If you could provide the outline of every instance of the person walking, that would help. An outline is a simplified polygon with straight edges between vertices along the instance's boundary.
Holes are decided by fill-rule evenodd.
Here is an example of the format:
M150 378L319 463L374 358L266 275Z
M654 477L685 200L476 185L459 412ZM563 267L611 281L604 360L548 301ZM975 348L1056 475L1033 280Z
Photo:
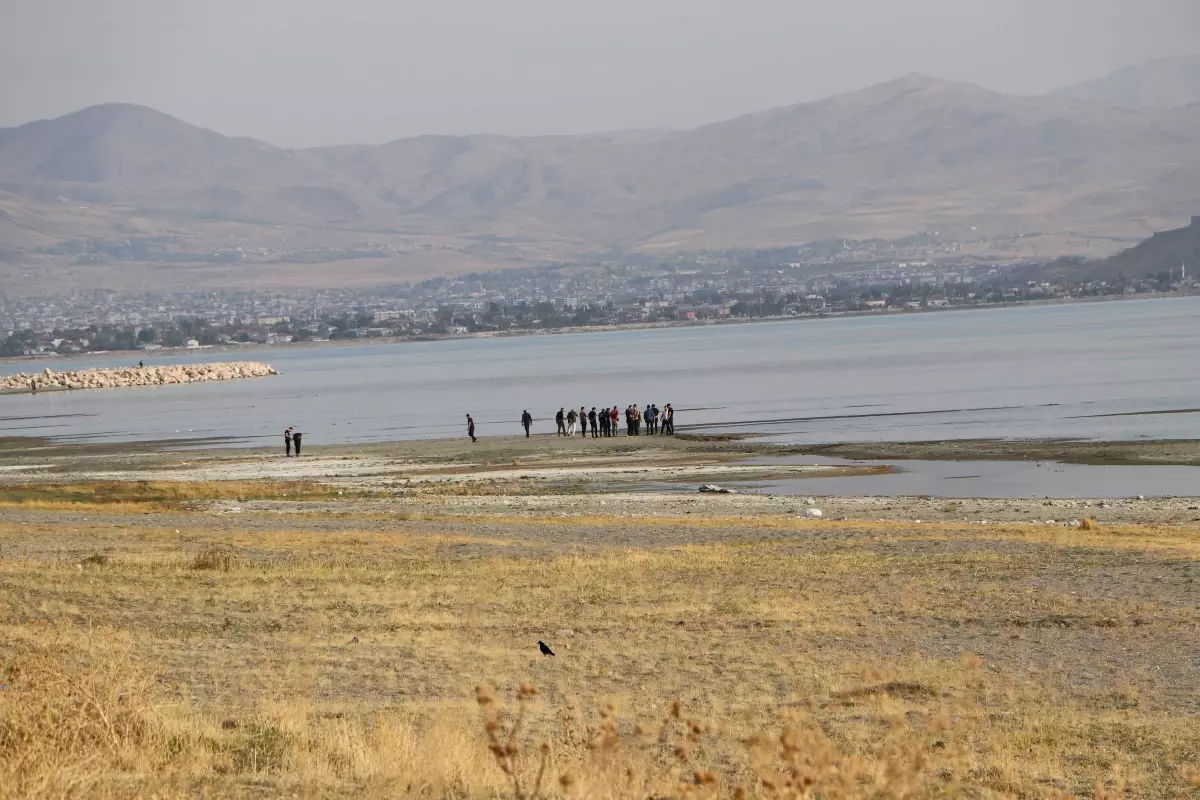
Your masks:
M302 432L293 432L292 437L292 442L296 458L299 457L301 453L302 436Z
M477 442L477 439L475 435L475 423L469 412L466 416L467 422L467 429L468 435L473 443Z
M532 416L526 408L523 413L521 420L521 423L524 428L527 438L530 438L530 430L533 420Z
M611 409L610 414L610 436L615 436L619 430L620 413L616 404L614 404Z
M576 428L576 421L577 417L574 409L567 412L566 419L567 423L566 432L566 436L573 436Z
M566 427L564 409L561 406L559 412L557 412L556 417L557 435L562 436L566 436Z
M285 456L290 458L293 444L293 428L289 427L284 431L285 447Z
M586 437L588 432L588 419L586 406L580 408L579 416L581 432L581 436Z
M588 415L592 438L598 438L599 433L598 430L598 416L596 407L592 407Z

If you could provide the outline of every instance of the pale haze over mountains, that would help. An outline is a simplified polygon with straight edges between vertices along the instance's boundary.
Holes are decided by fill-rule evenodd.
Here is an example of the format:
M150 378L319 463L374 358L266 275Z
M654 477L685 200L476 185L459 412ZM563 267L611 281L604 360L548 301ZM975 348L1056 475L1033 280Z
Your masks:
M1064 87L1054 91L1055 95L1095 101L1127 108L1151 107L1164 108L1184 106L1200 101L1200 54L1186 57L1159 59L1121 69L1103 77Z
M316 263L339 263L337 270L263 269L262 280L286 283L379 282L615 252L668 252L708 248L797 244L825 237L893 238L936 229L991 235L1038 233L1071 238L1144 235L1184 223L1200 208L1200 104L1189 104L1188 77L1196 58L1135 67L1137 92L1124 92L1132 81L1115 76L1036 97L1001 94L975 85L913 75L825 99L758 112L686 130L648 130L560 136L420 136L378 145L350 145L293 150L204 130L145 107L118 104L93 107L55 119L0 130L0 260L12 266L5 283L46 271L85 286L99 275L112 286L156 280L228 281L229 272L210 272L197 257L240 247L249 253L306 250ZM145 240L165 241L179 258L152 273L114 264L79 266L79 243ZM377 258L343 260L342 255L365 246L384 248Z

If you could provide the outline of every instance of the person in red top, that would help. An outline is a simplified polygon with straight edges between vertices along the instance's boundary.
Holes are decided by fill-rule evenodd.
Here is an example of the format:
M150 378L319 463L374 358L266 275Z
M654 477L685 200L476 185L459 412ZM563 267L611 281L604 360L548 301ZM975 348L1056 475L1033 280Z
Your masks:
M614 404L609 412L611 421L610 430L610 436L615 436L617 431L619 430L619 424L620 414L616 405Z

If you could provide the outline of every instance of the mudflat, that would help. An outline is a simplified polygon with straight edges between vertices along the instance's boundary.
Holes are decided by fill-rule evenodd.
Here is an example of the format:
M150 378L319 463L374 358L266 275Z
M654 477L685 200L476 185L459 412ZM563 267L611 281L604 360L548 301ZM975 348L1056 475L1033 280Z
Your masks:
M10 796L234 796L619 797L1182 796L1199 783L1200 714L1199 503L1191 500L935 501L918 498L813 498L699 493L701 483L731 488L765 474L825 475L841 466L746 464L746 457L792 452L752 440L513 438L308 449L300 459L266 451L66 446L0 449L0 713L0 784Z

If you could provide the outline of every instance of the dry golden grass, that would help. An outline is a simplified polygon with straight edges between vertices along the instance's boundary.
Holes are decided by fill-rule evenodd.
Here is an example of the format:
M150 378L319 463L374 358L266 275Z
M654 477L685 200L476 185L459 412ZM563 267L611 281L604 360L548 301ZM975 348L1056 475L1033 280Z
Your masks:
M230 795L485 797L681 797L1184 796L1200 749L1195 703L1197 610L1185 582L1143 579L1191 574L1195 533L1185 529L1058 529L809 523L786 520L505 520L398 523L377 531L215 531L205 515L180 531L139 526L69 529L47 513L43 523L0 526L0 795L100 797ZM778 530L772 542L553 552L528 547L531 526L577 526L578 536L605 526L719 526L731 541ZM538 656L537 639L550 640L558 656Z
M114 481L100 482L52 484L0 487L0 508L7 507L46 510L64 510L88 507L118 512L136 511L140 508L169 509L184 507L189 503L218 500L293 500L297 501L360 498L374 495L361 490L349 490L313 481L274 482L270 481L219 481L197 482L175 481Z

